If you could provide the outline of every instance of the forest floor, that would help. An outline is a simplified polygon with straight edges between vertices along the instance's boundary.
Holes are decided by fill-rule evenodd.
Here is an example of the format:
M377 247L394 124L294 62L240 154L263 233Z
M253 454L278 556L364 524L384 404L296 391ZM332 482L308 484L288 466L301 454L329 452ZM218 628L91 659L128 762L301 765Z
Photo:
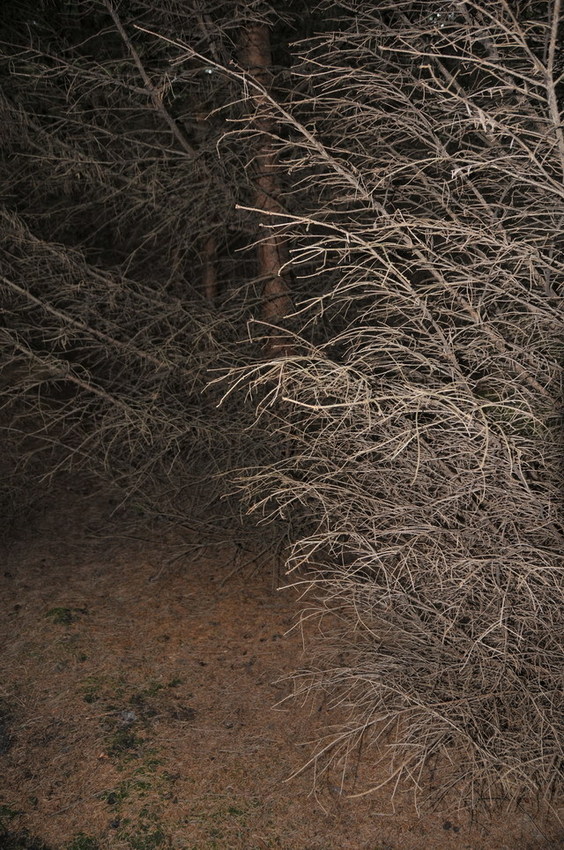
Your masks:
M321 775L315 794L312 769L290 778L309 759L313 745L341 716L326 703L286 700L293 687L284 677L302 666L310 625L293 629L300 606L293 591L276 591L274 569L259 569L252 563L236 567L234 550L199 547L164 524L143 531L142 516L135 522L108 497L88 498L88 487L77 483L55 490L6 544L0 575L0 850L331 850L546 850L563 846L560 828L522 812L492 817L462 811L416 814L409 800L397 797L392 807L388 791L351 799L357 787L348 773L343 789L339 773Z

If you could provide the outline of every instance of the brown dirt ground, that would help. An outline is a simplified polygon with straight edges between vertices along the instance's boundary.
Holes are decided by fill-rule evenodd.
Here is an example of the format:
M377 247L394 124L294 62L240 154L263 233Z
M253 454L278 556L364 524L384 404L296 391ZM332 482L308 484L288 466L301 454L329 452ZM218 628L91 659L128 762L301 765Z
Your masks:
M276 592L272 570L247 567L233 574L233 551L196 548L178 558L185 543L164 526L134 540L121 532L112 500L100 497L87 501L81 484L54 492L50 501L10 543L4 554L0 582L0 761L0 848L32 846L31 836L55 850L213 850L276 848L280 850L542 850L564 846L558 826L520 812L488 819L461 812L417 815L408 801L396 800L393 808L386 793L351 799L341 792L339 775L324 774L314 795L311 770L288 780L313 751L311 743L340 718L322 702L303 705L294 700L273 707L291 692L291 684L279 680L303 664L302 633L292 629L299 607L291 592Z

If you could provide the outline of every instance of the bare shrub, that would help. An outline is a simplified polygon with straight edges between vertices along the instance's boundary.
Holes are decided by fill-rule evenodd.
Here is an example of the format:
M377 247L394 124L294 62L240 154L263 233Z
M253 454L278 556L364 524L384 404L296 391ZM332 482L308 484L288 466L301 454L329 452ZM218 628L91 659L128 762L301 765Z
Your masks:
M324 627L318 668L296 675L297 692L320 688L350 709L350 722L314 755L318 776L332 759L345 766L355 750L382 745L374 759L387 763L392 791L406 781L420 791L427 766L438 760L449 769L438 795L453 788L470 800L520 800L533 793L547 798L561 789L564 764L562 745L562 523L560 510L564 177L563 93L560 4L351 2L321 6L336 21L330 32L298 45L303 64L295 66L291 105L260 95L265 117L284 125L277 142L280 165L293 175L285 215L271 215L271 226L289 238L300 298L293 321L300 324L292 357L231 371L232 392L241 385L256 395L259 419L271 410L274 427L291 450L276 465L258 468L241 484L250 503L270 516L289 516L298 530L288 565L296 580L311 588L309 615L338 617L338 628Z

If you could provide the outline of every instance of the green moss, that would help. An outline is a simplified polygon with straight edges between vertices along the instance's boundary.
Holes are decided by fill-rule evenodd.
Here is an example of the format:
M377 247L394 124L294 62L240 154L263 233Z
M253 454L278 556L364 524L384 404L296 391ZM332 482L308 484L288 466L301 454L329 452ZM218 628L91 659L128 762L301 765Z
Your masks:
M110 738L108 746L108 754L111 756L119 756L136 750L143 744L142 740L129 729L119 729L114 732Z
M130 797L130 782L124 779L119 785L114 788L105 790L99 793L97 796L111 806L118 806Z
M240 809L235 806L230 806L227 808L227 812L229 815L236 816L241 816L246 814L245 810Z
M46 613L45 617L52 620L53 623L60 625L70 625L73 621L73 616L71 608L56 607L51 609Z
M66 850L99 850L99 842L94 838L83 833L79 833L67 846Z
M1 850L49 850L48 846L41 840L29 835L27 829L17 833L9 831L8 825L14 818L23 813L5 804L0 804L0 846Z
M41 839L32 837L26 830L19 833L9 833L0 828L0 845L3 850L51 850Z
M76 620L76 615L83 615L88 614L88 609L84 607L78 608L58 607L54 607L45 614L45 617L52 620L52 622L61 625L69 625Z
M7 823L16 817L20 812L14 809L9 806L4 804L0 804L0 835L2 831L7 829Z
M9 706L0 698L0 757L6 753L11 749L13 742L13 736L11 732L12 716ZM0 806L0 824L1 822L1 812L3 807Z
M100 677L90 676L81 683L81 689L84 701L90 704L95 702L100 698L103 685L103 681Z
M148 697L154 696L165 687L163 684L153 681L147 685L147 686L141 693L142 696L150 696Z
M135 832L120 833L120 839L127 842L129 847L133 850L165 850L165 848L170 848L171 844L169 839L161 826L152 824L139 827Z

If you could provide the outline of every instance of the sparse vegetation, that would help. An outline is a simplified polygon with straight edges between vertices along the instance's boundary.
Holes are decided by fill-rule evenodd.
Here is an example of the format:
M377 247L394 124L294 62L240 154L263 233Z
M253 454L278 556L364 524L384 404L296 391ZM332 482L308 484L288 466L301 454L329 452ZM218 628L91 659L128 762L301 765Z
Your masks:
M45 616L53 621L52 622L58 625L70 625L73 621L73 613L70 608L56 607L48 611Z
M7 832L7 828L10 821L14 819L20 813L16 810L5 804L0 804L0 835L3 832Z
M97 839L84 833L80 833L68 844L66 850L100 850L100 845Z

